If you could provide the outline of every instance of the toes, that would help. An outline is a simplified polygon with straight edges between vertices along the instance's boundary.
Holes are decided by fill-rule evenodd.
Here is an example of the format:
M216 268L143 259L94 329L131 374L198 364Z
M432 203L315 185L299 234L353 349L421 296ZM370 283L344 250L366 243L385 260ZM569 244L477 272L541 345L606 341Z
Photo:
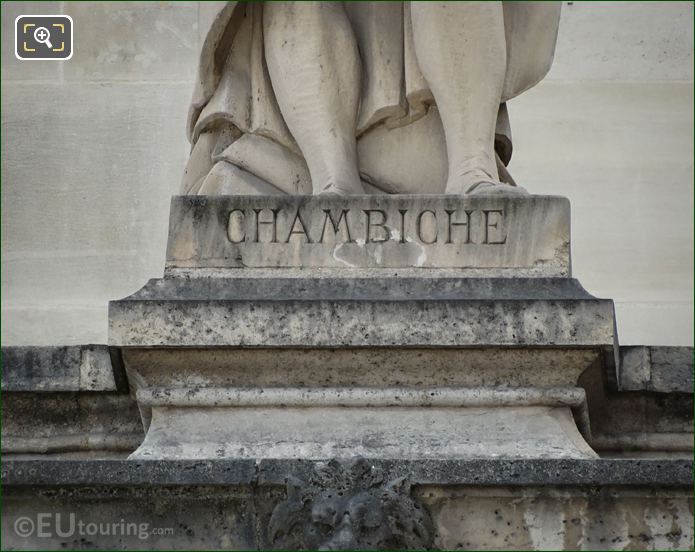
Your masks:
M529 195L527 191L524 188L501 183L483 182L473 186L466 192L470 195L503 195L522 196Z
M445 193L453 195L510 195L519 196L528 195L528 193L524 188L494 181L485 180L472 183L460 181L454 182L447 185Z
M334 184L333 183L325 186L324 188L317 192L314 193L317 195L354 195L365 194L365 191L362 186Z

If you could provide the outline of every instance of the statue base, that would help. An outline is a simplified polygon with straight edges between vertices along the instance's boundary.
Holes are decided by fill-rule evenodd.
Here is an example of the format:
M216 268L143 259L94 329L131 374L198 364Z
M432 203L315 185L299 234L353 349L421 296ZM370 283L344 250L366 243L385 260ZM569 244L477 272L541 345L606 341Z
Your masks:
M60 549L87 541L100 548L201 549L574 549L598 547L692 549L692 380L692 350L648 347L617 349L612 301L591 297L570 275L568 203L561 198L423 197L274 197L174 198L166 275L110 307L110 347L4 350L3 381L10 413L3 428L3 539L17 549ZM120 519L119 531L98 538L64 531L71 518L77 529ZM60 532L17 536L27 519L42 523L50 511Z
M612 301L593 298L569 274L569 209L565 199L545 197L362 196L358 197L225 197L179 197L173 199L166 277L151 281L132 297L110 303L110 344L122 348L123 360L148 433L132 459L281 458L329 459L334 458L594 458L584 392L576 383L581 373L595 364L614 373L617 342Z

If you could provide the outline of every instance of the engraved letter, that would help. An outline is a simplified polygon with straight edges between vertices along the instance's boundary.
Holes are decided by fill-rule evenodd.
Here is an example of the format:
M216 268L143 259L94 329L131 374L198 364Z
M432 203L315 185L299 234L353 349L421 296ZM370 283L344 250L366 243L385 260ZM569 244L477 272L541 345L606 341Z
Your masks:
M363 211L367 214L366 235L365 243L374 243L387 241L389 238L389 233L386 227L386 215L385 211L378 209L366 209ZM371 228L374 227L380 227L384 234L383 239L371 238ZM381 222L373 222L371 217L372 213L377 213L381 215Z
M295 216L285 243L289 243L290 240L293 235L303 235L306 239L307 243L313 243L306 229L306 226L300 215L299 209L297 211ZM300 229L296 230L294 229L299 222Z
M332 213L330 209L323 209L325 216L323 226L319 243L323 243L327 225L329 220L332 226L335 237L338 236L341 221L345 220L345 229L347 236L347 243L352 243L353 241L351 237L348 218L349 209L343 209L337 221L334 220Z
M471 239L470 218L473 212L472 210L468 211L469 210L464 211L466 215L466 222L455 222L451 219L456 212L456 210L446 210L448 223L447 238L445 243L449 244L453 243L452 235L454 227L461 226L466 227L466 237L463 243L467 244L471 243Z
M485 221L485 235L484 239L483 244L502 244L506 243L506 234L502 238L495 241L489 241L489 230L492 228L497 229L498 235L502 235L502 231L499 225L502 222L504 214L503 210L496 209L498 210L483 210ZM490 214L496 214L499 218L493 223L490 222Z
M406 243L405 228L405 217L407 213L407 209L399 209L399 212L401 216L401 222L400 235L401 233L400 239L400 243Z
M416 222L416 226L418 237L422 243L427 245L432 244L436 242L438 238L438 233L436 213L430 210L423 210L418 216ZM427 213L432 214L432 223L434 227L434 237L429 241L425 240L422 235L422 222L423 216Z
M233 209L229 214L227 230L227 235L230 242L234 244L242 243L245 239L246 235L244 227L245 214L243 210L239 209Z
M280 209L270 209L273 215L271 221L260 221L260 214L265 209L253 209L255 214L255 243L259 243L260 239L259 237L261 225L272 225L272 240L268 243L277 243L277 216Z

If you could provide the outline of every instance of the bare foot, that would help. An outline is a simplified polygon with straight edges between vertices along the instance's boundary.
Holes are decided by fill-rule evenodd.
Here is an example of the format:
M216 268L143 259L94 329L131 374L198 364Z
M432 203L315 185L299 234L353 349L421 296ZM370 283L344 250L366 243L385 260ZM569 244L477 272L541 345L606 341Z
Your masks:
M356 184L352 183L329 183L319 190L314 190L314 195L324 195L328 194L335 195L358 195L366 193L360 181Z
M464 175L450 179L447 183L445 194L460 195L528 195L528 192L523 188L510 184L501 182L495 178L490 176L486 171L480 169L468 170Z
M449 174L445 191L446 194L459 195L469 194L484 184L487 187L501 184L495 167L491 164L486 156L480 155L471 157L462 163L455 164L449 168Z
M504 183L496 182L483 181L472 185L467 190L464 194L471 195L501 195L524 196L529 195L526 189L521 187Z

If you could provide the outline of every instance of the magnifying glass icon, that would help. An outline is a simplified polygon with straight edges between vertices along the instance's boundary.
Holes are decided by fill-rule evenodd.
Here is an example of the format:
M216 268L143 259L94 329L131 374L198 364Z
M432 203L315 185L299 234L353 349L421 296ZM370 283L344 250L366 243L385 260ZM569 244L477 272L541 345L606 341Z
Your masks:
M52 44L50 41L50 32L44 27L39 27L35 29L33 34L34 38L38 43L45 44L48 48L52 49Z

